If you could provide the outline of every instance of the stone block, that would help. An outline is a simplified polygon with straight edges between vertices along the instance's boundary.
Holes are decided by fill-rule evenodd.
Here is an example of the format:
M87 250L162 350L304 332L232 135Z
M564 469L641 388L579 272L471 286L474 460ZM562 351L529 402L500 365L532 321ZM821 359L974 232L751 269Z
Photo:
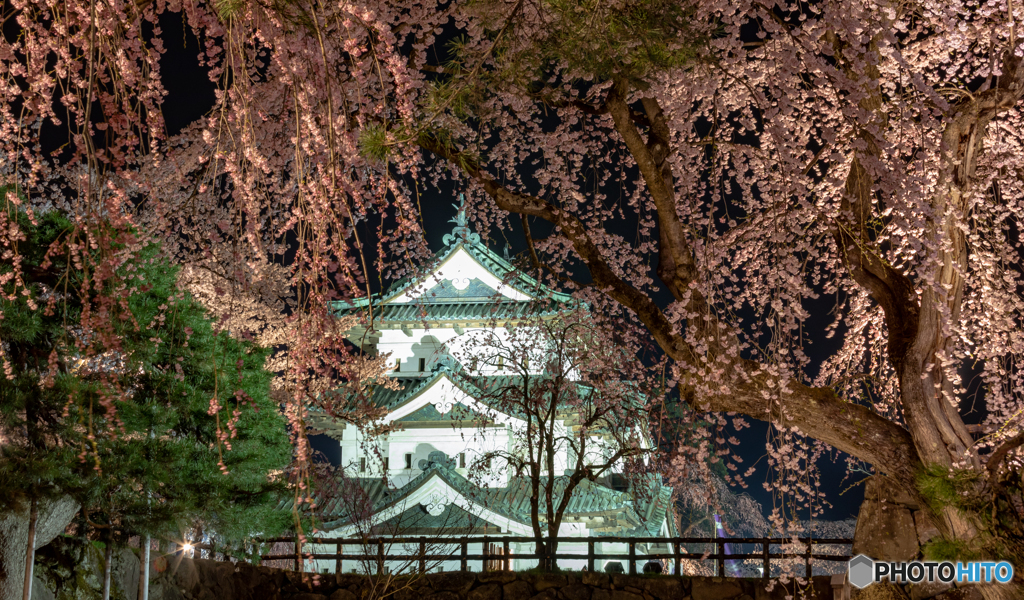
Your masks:
M218 595L214 592L209 589L201 586L197 594L192 595L193 600L218 600ZM190 596L186 595L186 599Z
M193 594L198 591L200 583L200 576L192 559L180 556L178 557L168 557L168 563L167 571L170 575L169 579L172 584L177 587L183 592Z
M598 589L593 591L592 600L643 600L643 596L623 590L616 589L612 590Z
M301 573L289 570L283 570L285 581L282 591L301 592L308 592L317 593L313 588L313 573Z
M326 596L322 594L313 593L309 592L303 592L290 596L289 600L328 600Z
M865 493L865 497L859 512L852 551L853 555L863 554L875 560L898 561L910 561L918 555L919 549L917 531L911 511L905 503L911 502L908 492L900 489L890 480L882 476L874 476L869 479Z
M739 581L733 579L713 577L694 577L691 582L692 588L692 596L698 600L732 600L744 594L744 590Z
M209 572L212 579L203 583L214 592L217 600L238 600L234 583L235 564L228 562L208 561L213 565Z
M590 600L594 589L582 583L574 583L561 589L560 591L563 597L567 600Z
M331 594L329 600L358 600L355 594L350 591L346 589L338 589Z
M501 586L496 583L487 583L476 588L469 592L467 596L467 600L502 600L503 595Z
M114 549L111 577L113 585L122 596L129 600L136 600L138 593L141 561L130 548Z
M534 577L533 580L534 589L539 592L551 588L559 588L564 587L567 583L567 579L565 575L549 574L542 574Z
M530 600L558 600L559 596L557 591L553 588L548 588L532 596Z
M55 600L55 596L54 592L47 588L44 582L38 576L34 576L31 591L31 600Z
M594 587L603 587L608 585L610 578L606 573L596 572L584 572L581 579L583 584Z
M434 590L455 592L460 597L465 595L472 588L475 579L473 573L451 572L437 574L431 575L429 579L431 586Z
M650 595L659 600L675 600L686 595L682 580L676 577L667 576L663 577L653 577L644 580L644 588Z
M258 574L250 579L251 583L250 596L247 600L269 600L275 597L280 597L280 591L286 581L286 575L284 571L279 569L269 569L247 566ZM245 571L238 570L235 574L236 580L240 579L245 576Z
M184 600L184 596L180 589L167 580L151 582L149 590L150 593L149 600Z
M503 600L527 600L534 595L534 590L531 584L522 580L518 580L503 586Z
M453 591L447 590L441 590L425 596L424 600L460 600L460 596Z

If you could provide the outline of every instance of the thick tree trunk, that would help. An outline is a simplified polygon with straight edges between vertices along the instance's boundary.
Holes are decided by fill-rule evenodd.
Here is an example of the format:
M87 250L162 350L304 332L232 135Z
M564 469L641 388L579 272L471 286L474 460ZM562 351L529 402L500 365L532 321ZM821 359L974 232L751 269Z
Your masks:
M30 503L30 507L26 551L24 585L22 598L25 600L30 600L32 592L32 584L34 572L34 562L36 531L36 527L38 516L38 503L37 499L33 498Z
M681 391L687 401L704 410L736 412L792 428L872 464L917 496L915 476L924 465L950 466L963 460L980 471L981 459L972 453L973 442L955 405L946 361L953 346L948 325L959 321L968 264L964 231L975 168L982 151L987 124L1001 112L1018 105L1024 93L1024 68L1012 42L1002 51L1001 72L992 87L950 107L944 118L943 146L935 195L926 199L925 259L913 270L904 271L886 259L871 230L876 210L874 176L861 163L884 167L881 145L873 136L887 128L886 98L877 89L877 59L843 56L850 46L832 32L822 38L851 81L864 81L859 108L873 117L856 131L865 147L855 151L834 236L850 276L883 308L888 338L888 358L898 377L905 428L868 408L844 401L828 388L812 388L795 381L772 381L761 363L739 359L737 340L719 322L698 289L701 272L679 214L670 158L672 135L656 98L641 99L646 123L638 129L627 81L614 82L601 109L609 114L636 164L655 207L659 230L658 275L676 300L687 302L687 334L704 346L694 347L647 293L634 287L609 265L586 222L545 199L513 191L473 160L467 164L457 152L428 140L422 145L427 150L460 165L504 211L547 221L557 227L589 270L594 286L635 314L670 358L688 364L715 364L722 376L722 391L701 398L682 381ZM976 521L949 508L941 510L937 524L945 535L960 541L975 541L980 530ZM988 586L981 589L989 599L1015 593L1016 586ZM763 391L783 388L780 403L769 402Z

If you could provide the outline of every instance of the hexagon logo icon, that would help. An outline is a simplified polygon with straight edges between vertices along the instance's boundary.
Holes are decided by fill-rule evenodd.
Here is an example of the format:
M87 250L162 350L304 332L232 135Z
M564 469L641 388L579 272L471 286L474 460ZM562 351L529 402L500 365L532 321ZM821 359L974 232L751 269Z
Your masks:
M851 584L859 589L862 589L873 583L873 565L874 561L868 557L863 555L858 555L850 560L848 564L848 579Z

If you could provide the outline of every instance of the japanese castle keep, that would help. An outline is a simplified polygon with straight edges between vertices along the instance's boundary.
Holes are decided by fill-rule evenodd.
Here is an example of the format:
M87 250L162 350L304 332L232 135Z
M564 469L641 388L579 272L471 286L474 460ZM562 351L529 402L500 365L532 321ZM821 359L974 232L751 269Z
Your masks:
M398 425L397 430L368 444L355 427L321 421L317 426L339 441L347 488L322 499L323 528L328 538L415 536L480 538L480 544L470 544L469 555L483 554L484 537L532 536L529 481L501 469L472 468L488 448L509 447L516 430L516 415L497 415L479 401L479 390L468 377L508 377L499 361L458 361L449 350L458 338L485 329L494 330L523 319L554 318L573 298L549 289L516 270L508 261L489 250L467 226L461 210L453 232L443 238L445 247L426 274L398 282L386 292L373 298L373 328L363 324L346 333L348 339L368 352L389 354L394 386L379 386L371 391L371 402L388 411L384 422ZM580 539L578 543L561 542L557 554L586 554L589 540L599 553L625 553L625 543L601 543L602 536L669 537L677 535L671 488L662 485L659 477L649 477L646 493L633 494L621 476L615 474L582 484L574 491L558 535ZM537 566L536 559L516 559L516 554L533 554L533 542L509 545L509 568L520 570ZM367 298L334 305L338 314L366 313ZM433 570L458 570L457 545L451 561L433 565ZM578 570L586 566L586 560L559 559L559 567ZM341 566L344 572L363 570L362 564L350 559ZM317 564L317 570L335 571L334 560ZM388 554L410 554L398 544ZM392 572L404 568L395 561L388 561ZM638 546L638 569L642 567L642 546ZM503 548L494 545L486 553L501 553ZM480 561L471 561L470 570L480 570ZM665 552L665 548L649 548L647 552ZM646 424L638 424L647 440Z

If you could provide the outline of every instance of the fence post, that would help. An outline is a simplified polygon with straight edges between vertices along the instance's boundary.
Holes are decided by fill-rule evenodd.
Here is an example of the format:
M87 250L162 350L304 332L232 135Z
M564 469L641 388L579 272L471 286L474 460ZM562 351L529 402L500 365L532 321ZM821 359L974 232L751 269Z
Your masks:
M674 555L674 574L677 576L681 575L681 543L677 541L673 543Z
M482 539L482 556L484 557L481 563L481 572L488 572L489 542L486 534Z
M426 571L426 540L421 538L419 545L419 573L423 575Z
M336 545L336 554L335 575L343 573L343 564L342 560L343 552L343 546L340 541Z
M587 569L590 573L594 571L595 563L595 542L592 540L588 540L588 546Z
M715 545L716 549L717 563L717 573L718 577L725 577L724 552L724 544L716 540Z
M384 543L383 539L378 539L377 544L377 574L379 575L383 573L384 569Z
M762 552L763 564L763 573L762 575L764 579L769 579L771 574L770 565L770 553L769 548L770 544L768 538L763 538L763 548Z
M465 573L468 569L467 560L467 538L462 538L460 542L460 571Z
M810 538L808 538L806 543L807 545L805 553L806 576L809 580L812 575L811 556L812 546L812 542Z
M630 575L636 575L636 565L635 540L631 539L628 543L628 549L630 565L629 566L629 571L628 571Z
M510 545L507 537L503 539L503 566L502 571L507 572L511 570L510 560L511 562L510 553Z
M293 543L293 546L295 555L294 564L294 570L297 572L301 572L300 567L300 547L299 542L297 537Z

